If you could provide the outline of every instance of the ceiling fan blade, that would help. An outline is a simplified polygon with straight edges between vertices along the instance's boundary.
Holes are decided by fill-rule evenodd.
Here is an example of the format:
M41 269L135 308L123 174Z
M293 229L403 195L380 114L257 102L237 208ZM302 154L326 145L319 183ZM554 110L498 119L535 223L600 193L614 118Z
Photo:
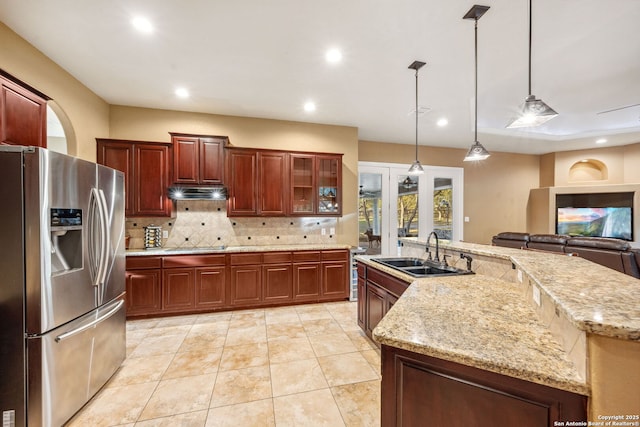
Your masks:
M598 115L608 113L625 109L630 108L637 107L635 106L640 106L640 103L636 103L638 104L634 104L621 107L603 111L596 113Z

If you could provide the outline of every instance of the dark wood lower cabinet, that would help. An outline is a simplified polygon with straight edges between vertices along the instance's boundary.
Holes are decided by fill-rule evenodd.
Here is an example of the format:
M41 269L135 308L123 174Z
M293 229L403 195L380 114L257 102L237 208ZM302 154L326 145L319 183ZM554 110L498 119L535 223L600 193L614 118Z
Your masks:
M409 283L403 281L360 262L357 263L358 280L358 324L368 337L372 339L372 332L373 330L408 287Z
M321 275L321 300L327 300L348 298L349 294L349 287L343 286L349 282L350 275L349 254L346 250L335 250L333 251L322 251L321 256L321 266L322 270Z
M160 313L162 309L162 297L161 292L162 272L161 268L162 262L162 257L131 257L126 259L126 307L128 316L143 315Z
M364 331L366 327L366 303L358 303L357 310L357 322L359 327ZM359 299L365 299L365 280L358 277L357 286L357 294Z
M382 350L382 383L381 388L382 414L381 427L400 426L406 427L419 426L441 427L496 426L512 426L535 427L554 426L556 421L586 421L587 397L491 372L383 345Z
M264 299L265 302L287 302L292 300L293 294L293 281L292 264L276 264L263 266L262 275L263 273Z
M387 297L387 292L382 288L372 283L367 283L365 293L366 312L367 312L365 323L365 331L370 338L373 330L382 319L388 310Z
M162 314L175 314L279 305L301 302L334 301L349 298L349 273L348 262L349 252L345 250L326 250L322 251L277 252L256 252L221 254L154 256L127 257L127 317L140 317Z
M134 315L158 313L162 310L161 301L161 292L160 288L161 278L161 269L139 270L133 269L126 272L126 303L127 315Z
M163 309L173 311L193 309L195 304L195 292L194 288L195 282L195 272L193 268L173 268L163 270Z
M320 297L321 265L320 267L321 255L321 251L306 251L302 252L293 252L293 296L295 301L303 302L306 301L318 301Z
M262 302L262 288L261 265L245 265L241 266L231 266L231 306L244 306L257 305Z
M222 267L200 267L195 269L195 307L199 309L211 309L223 307L227 304L226 279L226 269L223 265Z
M293 273L294 295L295 301L317 301L320 296L320 280L321 272L319 263L300 263L296 264L293 264Z
M344 282L345 284L345 277L348 277L349 270L348 269L348 262L343 262L334 261L332 262L322 262L322 286L321 291L322 299L343 298L348 297L348 289L345 289Z

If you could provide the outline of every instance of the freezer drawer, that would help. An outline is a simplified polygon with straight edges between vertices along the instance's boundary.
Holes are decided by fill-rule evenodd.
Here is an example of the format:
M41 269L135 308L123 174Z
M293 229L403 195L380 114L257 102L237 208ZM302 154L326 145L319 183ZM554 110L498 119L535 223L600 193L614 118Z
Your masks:
M28 398L27 402L28 425L46 427L62 425L71 417L102 387L118 368L124 359L126 351L125 338L125 312L124 295L85 315L38 338L28 339L27 350L29 355L28 378Z

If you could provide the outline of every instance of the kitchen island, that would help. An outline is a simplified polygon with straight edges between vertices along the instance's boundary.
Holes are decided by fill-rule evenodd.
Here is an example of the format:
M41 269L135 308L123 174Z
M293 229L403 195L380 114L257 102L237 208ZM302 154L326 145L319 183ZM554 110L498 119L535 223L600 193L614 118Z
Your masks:
M478 404L483 408L505 408L501 420L510 419L508 414L524 414L531 419L547 419L548 423L587 420L598 421L598 417L617 414L633 417L640 413L638 388L640 367L640 281L580 258L458 242L440 242L441 252L463 264L460 254L473 257L472 266L477 275L418 279L379 264L364 256L357 257L362 267L411 283L373 330L373 338L382 345L383 367L383 425L410 424L412 419L424 421L425 411L430 413L431 425L456 425L451 419L473 416L473 410L465 415L464 409ZM403 239L403 255L426 258L425 243L414 239ZM439 424L433 412L434 408L451 408ZM429 397L440 400L431 407ZM588 413L580 409L588 400ZM567 411L568 407L578 408L573 412Z

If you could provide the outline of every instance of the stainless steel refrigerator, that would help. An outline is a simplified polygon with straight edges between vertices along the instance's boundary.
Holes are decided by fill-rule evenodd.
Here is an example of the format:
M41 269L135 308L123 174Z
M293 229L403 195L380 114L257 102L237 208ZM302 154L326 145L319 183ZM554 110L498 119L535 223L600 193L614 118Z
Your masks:
M39 148L15 146L0 146L0 406L3 427L24 426L60 426L75 414L112 376L125 358L125 331L124 178L121 172L80 159Z

